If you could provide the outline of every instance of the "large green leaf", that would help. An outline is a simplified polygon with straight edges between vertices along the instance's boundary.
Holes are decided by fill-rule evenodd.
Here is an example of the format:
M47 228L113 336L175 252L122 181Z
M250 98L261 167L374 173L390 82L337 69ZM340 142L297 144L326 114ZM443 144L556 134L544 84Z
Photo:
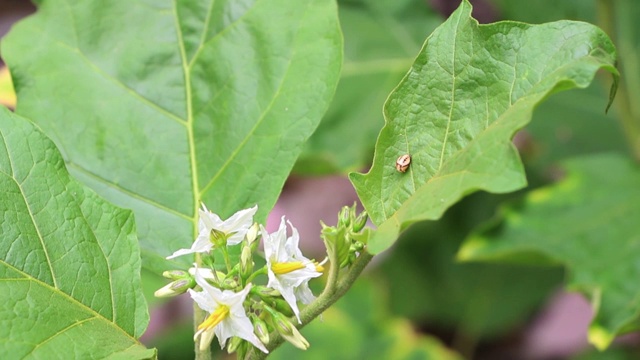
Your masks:
M351 174L351 179L365 207L379 228L371 240L369 250L375 254L389 247L397 239L399 232L415 221L439 218L445 210L466 194L480 189L497 193L509 192L526 186L526 181L517 152L511 141L515 132L529 122L534 107L551 93L572 88L588 86L597 70L603 68L617 75L614 65L615 49L606 35L591 24L568 21L539 25L505 22L480 26L470 15L472 6L465 0L446 22L429 37L410 71L390 96L384 108L386 123L379 136L373 166L367 175ZM406 174L395 170L396 158L409 153L413 160Z
M146 349L136 340L144 332L149 318L140 283L140 258L132 212L114 207L69 177L62 159L54 144L30 123L12 114L4 108L0 108L0 217L0 354L1 358L74 358L78 359L114 357L134 359L155 357L155 351Z
M433 12L424 0L349 0L339 2L340 23L345 37L344 64L335 96L326 114L315 133L310 138L294 169L296 173L309 174L333 173L359 170L371 163L376 135L384 124L381 109L389 93L402 78L412 63L426 36L442 22L441 16Z
M552 262L564 264L570 272L568 288L585 293L591 300L596 313L589 331L590 341L600 348L606 347L616 335L632 326L637 327L640 311L640 287L632 279L640 278L640 202L640 168L630 160L618 155L601 155L574 160L566 163L567 176L558 184L532 191L521 204L505 207L501 213L503 220L468 239L458 255L463 259L489 259L520 260L530 258L521 254L539 253Z
M494 213L493 209L507 197L483 193L476 193L450 208L439 221L427 221L416 224L403 233L401 239L375 272L375 276L387 281L389 288L390 305L395 313L420 321L421 327L436 328L449 331L457 336L465 335L468 339L483 340L512 333L529 320L533 313L562 281L562 271L557 267L526 266L509 264L464 263L456 261L455 255L460 245L471 230Z
M316 127L334 91L341 65L342 43L335 2L331 0L227 0L223 1L177 0L105 0L70 2L66 0L43 0L36 15L17 25L3 43L3 55L12 70L19 100L17 111L36 121L58 143L72 174L118 205L133 209L136 216L145 267L157 270L188 265L191 260L179 258L171 265L164 262L164 257L193 243L197 209L202 201L224 218L240 209L259 204L258 220L263 220L273 205L305 141Z

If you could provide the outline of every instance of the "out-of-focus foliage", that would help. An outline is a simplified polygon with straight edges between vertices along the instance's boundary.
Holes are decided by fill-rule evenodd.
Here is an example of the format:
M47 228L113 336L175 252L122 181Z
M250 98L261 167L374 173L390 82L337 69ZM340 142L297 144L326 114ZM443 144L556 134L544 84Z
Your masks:
M305 327L302 332L312 345L307 351L301 352L288 344L277 350L271 355L270 359L295 359L320 360L329 358L342 360L359 359L390 359L461 360L459 356L447 349L438 341L429 336L418 333L407 319L395 317L388 312L385 290L378 281L363 278L333 307L323 314L323 320L314 322Z
M640 311L640 287L634 286L630 279L640 278L640 236L638 220L640 216L640 167L627 158L616 155L600 155L575 159L566 163L564 167L566 173L563 179L554 185L529 192L522 202L501 209L502 220L469 237L460 251L461 258L512 260L526 254L534 253L547 258L551 261L566 266L568 272L567 287L585 294L592 302L595 314L589 332L590 340L599 348L606 348L615 336L625 331L637 329L638 315Z
M455 256L459 246L471 228L480 222L486 221L496 205L504 198L482 193L471 196L450 209L438 222L423 222L412 227L403 235L386 261L376 272L376 276L385 279L389 289L390 302L394 313L418 320L426 326L474 338L487 339L506 334L509 330L523 325L526 320L560 283L562 279L562 271L556 267L524 266L505 264L461 263L456 261Z

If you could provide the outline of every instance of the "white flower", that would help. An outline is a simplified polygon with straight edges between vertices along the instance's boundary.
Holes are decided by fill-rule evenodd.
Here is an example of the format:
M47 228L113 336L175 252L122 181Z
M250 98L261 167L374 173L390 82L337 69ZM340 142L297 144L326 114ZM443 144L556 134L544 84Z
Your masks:
M306 305L315 299L307 283L310 279L318 277L322 275L322 267L315 262L303 256L298 246L299 240L299 235L296 229L287 221L292 230L292 236L287 239L285 219L283 215L279 230L269 235L264 228L260 228L263 236L264 248L267 264L269 281L267 286L272 288L278 290L294 312L299 322L300 322L299 310L297 304L297 299Z
M204 290L200 292L189 289L189 293L198 306L210 314L199 326L194 338L200 337L200 349L203 350L209 347L214 335L218 337L221 348L223 349L228 338L235 336L246 340L262 351L268 353L267 349L253 332L253 326L244 309L243 303L251 288L251 284L249 284L241 291L237 293L229 290L222 291L212 286L203 278L197 269L195 275L196 283Z
M202 204L202 209L199 210L199 222L198 224L199 232L198 236L190 249L181 249L166 258L172 259L178 256L195 253L210 252L214 247L211 237L213 229L226 235L226 245L236 245L242 241L253 223L253 217L257 210L257 205L251 208L239 211L223 222L219 216L208 210L204 204Z

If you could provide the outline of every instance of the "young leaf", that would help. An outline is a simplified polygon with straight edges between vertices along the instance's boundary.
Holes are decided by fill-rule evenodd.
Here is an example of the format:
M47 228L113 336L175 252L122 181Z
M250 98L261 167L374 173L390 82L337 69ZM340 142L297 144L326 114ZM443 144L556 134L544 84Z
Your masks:
M0 316L0 353L13 358L104 358L108 356L135 359L155 357L155 350L145 348L138 341L148 323L148 314L140 283L140 258L132 212L114 207L69 177L62 159L54 144L29 122L0 107L0 186L3 190L0 194Z
M592 300L595 315L589 333L590 341L601 349L607 347L616 335L628 330L627 326L637 325L640 312L640 287L632 280L640 277L638 262L640 255L638 218L640 220L640 169L637 164L619 155L602 155L572 160L566 163L567 176L557 184L530 192L521 205L505 207L501 213L502 221L468 238L458 254L461 259L497 259L512 260L522 253L536 252L553 261L565 265L570 273L568 284L569 289L582 292Z
M603 68L618 77L614 66L615 50L607 36L596 27L585 23L566 21L537 25L509 22L481 26L471 17L471 5L465 0L446 22L429 37L411 69L386 102L384 112L386 123L379 136L373 166L367 175L352 173L350 177L370 217L379 228L370 241L369 252L378 253L389 247L405 227L416 221L439 218L445 210L466 194L480 189L496 193L510 192L525 186L526 181L517 152L510 140L516 131L529 122L534 107L546 97L557 91L588 86L597 70ZM396 159L403 154L410 154L413 161L405 173L395 171Z
M63 0L45 0L36 15L15 26L3 44L2 52L13 74L19 100L17 111L36 121L59 146L72 173L99 193L120 206L133 209L136 215L145 266L157 270L188 266L192 261L183 256L170 265L163 259L178 249L189 247L193 241L200 200L224 218L243 208L259 204L257 220L263 220L273 205L305 141L315 129L334 91L341 65L342 43L335 2L331 0L237 0L123 1L105 0L74 2Z

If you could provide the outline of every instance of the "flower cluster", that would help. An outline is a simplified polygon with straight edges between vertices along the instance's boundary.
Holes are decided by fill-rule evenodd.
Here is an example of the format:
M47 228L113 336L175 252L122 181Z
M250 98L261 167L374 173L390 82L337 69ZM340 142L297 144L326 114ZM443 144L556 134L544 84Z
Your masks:
M178 270L166 272L162 275L174 281L154 293L159 297L172 296L188 292L197 305L208 314L197 329L193 340L199 340L200 349L207 349L215 336L223 349L226 345L228 352L237 352L241 359L251 345L266 353L270 332L276 331L285 339L301 349L305 349L310 345L288 318L293 315L301 323L298 302L308 304L315 299L308 285L309 280L320 277L323 271L322 265L305 257L298 247L299 233L283 216L278 230L270 235L264 227L252 222L258 206L239 211L225 221L209 210L203 205L199 212L198 235L191 248L178 250L166 258L170 259L189 254L198 254L201 265L196 265L187 272ZM266 265L254 271L253 254L257 251L259 232L263 240ZM259 285L254 282L266 276L267 285ZM218 264L221 256L225 264ZM292 235L287 235L288 226Z

